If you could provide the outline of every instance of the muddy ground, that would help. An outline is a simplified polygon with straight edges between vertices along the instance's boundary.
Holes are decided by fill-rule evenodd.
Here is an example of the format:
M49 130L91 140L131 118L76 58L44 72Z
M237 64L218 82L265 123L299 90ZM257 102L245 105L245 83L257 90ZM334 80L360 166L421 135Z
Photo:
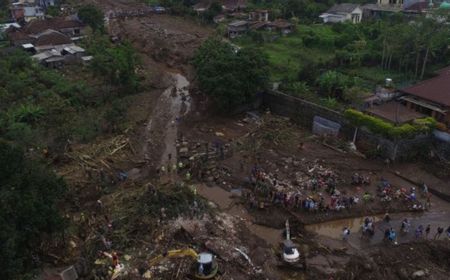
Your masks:
M149 76L149 90L131 97L127 119L130 127L114 137L99 138L94 143L73 146L56 169L69 182L70 190L64 209L70 226L66 233L66 243L55 247L46 259L49 269L43 274L48 280L57 269L74 264L81 279L111 279L111 260L103 254L116 252L125 269L120 272L121 279L191 279L193 261L189 258L166 259L155 265L150 265L150 261L170 249L191 248L213 252L217 257L221 273L215 279L382 279L411 279L422 273L425 279L445 279L450 270L448 241L412 241L405 239L398 247L378 242L363 245L358 238L359 218L340 221L336 225L324 224L314 227L316 223L363 216L408 211L408 206L400 201L382 203L378 200L339 212L313 213L271 205L262 209L252 208L243 195L249 190L248 177L255 164L287 181L293 181L296 172L320 165L336 173L338 177L338 188L348 194L360 196L366 191L376 194L376 185L381 177L387 178L395 187L411 188L412 184L396 176L396 172L415 178L425 178L432 185L445 190L448 183L423 170L419 163L401 164L388 166L382 161L368 160L337 147L343 143L327 142L287 119L267 114L263 111L226 118L211 115L199 93L195 92L195 80L189 61L198 46L213 33L212 29L182 18L168 15L155 15L150 17L132 18L111 21L109 31L112 35L131 41L144 59L140 74ZM290 221L292 238L306 257L308 267L306 271L291 270L281 266L280 249L286 218ZM445 218L450 208L448 204L432 197L431 215L417 214L421 223L438 215ZM133 1L98 1L104 10L134 8L141 6ZM350 179L354 171L371 177L373 183L364 187L351 186ZM342 242L339 229L347 222L354 223L355 232L349 242ZM208 150L207 166L201 166L206 172L200 176L196 173L201 156ZM182 170L168 172L179 160L184 163ZM224 147L223 156L217 151L218 146ZM239 250L249 256L248 260Z

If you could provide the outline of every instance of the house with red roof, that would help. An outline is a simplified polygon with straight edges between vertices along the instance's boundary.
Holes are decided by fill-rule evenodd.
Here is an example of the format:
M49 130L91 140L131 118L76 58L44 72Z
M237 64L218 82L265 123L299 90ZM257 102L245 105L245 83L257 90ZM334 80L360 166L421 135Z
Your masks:
M404 94L400 99L407 107L423 114L434 117L438 121L445 124L450 128L450 66L437 72L436 76L430 79L425 80L415 85L401 89L400 91Z

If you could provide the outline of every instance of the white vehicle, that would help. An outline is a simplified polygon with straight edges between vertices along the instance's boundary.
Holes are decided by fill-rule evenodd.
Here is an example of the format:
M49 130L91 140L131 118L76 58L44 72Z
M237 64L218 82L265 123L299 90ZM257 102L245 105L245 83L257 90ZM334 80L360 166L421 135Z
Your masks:
M300 259L300 254L297 248L294 243L290 240L285 240L283 243L283 260L288 263L297 263Z

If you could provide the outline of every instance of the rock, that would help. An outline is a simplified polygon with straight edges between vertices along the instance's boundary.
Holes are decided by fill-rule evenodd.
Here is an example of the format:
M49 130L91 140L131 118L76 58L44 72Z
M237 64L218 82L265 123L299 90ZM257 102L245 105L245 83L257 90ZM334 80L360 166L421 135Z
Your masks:
M405 268L402 267L397 270L397 274L399 278L399 279L403 279L406 280L410 278L408 275L408 274Z
M151 272L148 270L142 275L142 276L147 279L150 279L152 276Z
M215 135L219 137L223 137L226 135L224 133L220 132L215 132Z
M417 271L412 274L412 278L415 279L424 277L426 274L424 270L419 270Z
M217 209L217 205L213 202L212 201L208 201L208 206L214 209Z
M368 271L372 271L373 269L372 265L369 263L365 263L364 265L364 269Z
M179 153L181 154L185 154L188 153L189 149L187 147L183 147L179 149Z

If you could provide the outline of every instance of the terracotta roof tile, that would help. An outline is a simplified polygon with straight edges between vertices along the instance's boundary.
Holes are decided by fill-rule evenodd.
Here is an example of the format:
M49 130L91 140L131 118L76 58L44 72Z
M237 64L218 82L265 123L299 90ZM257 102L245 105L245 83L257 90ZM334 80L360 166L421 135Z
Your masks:
M423 81L413 86L402 89L401 91L408 94L419 97L426 100L431 101L444 106L450 107L450 66L437 72L438 74L436 77Z

